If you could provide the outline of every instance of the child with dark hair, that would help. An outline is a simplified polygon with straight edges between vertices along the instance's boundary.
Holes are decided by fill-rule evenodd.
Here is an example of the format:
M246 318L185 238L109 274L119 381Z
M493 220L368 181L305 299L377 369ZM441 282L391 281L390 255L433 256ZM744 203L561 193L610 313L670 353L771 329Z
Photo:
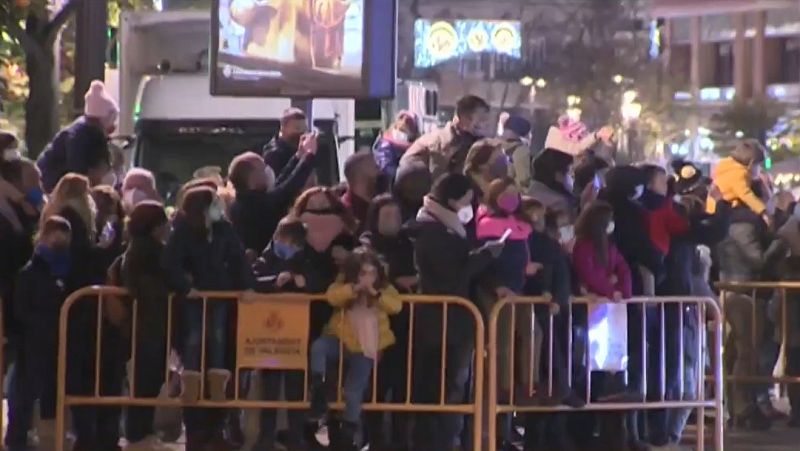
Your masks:
M72 232L70 223L62 217L53 215L46 219L42 224L33 256L17 277L13 304L15 316L21 327L19 355L9 398L9 423L5 446L12 451L29 449L27 443L28 433L32 425L35 400L40 399L40 444L43 449L54 449L56 444L49 442L55 438L53 427L55 415L59 317L61 306L67 294L65 282L70 270L70 245Z
M259 292L267 293L271 292L302 291L306 290L306 282L303 274L302 261L301 257L306 238L306 227L298 218L286 217L279 222L272 240L263 251L260 257L254 264L253 268L257 281L257 288Z
M336 310L322 336L312 343L310 358L311 378L311 414L308 431L312 441L320 423L327 410L327 403L324 384L328 362L340 360L340 344L344 348L347 371L343 382L345 407L340 433L332 439L331 448L346 451L356 450L355 437L361 413L361 407L372 369L380 353L396 341L389 324L389 315L397 314L403 308L398 292L390 283L384 264L378 255L366 248L358 248L348 255L338 280L328 289L326 296L328 301Z
M169 294L166 277L159 265L152 263L160 261L169 229L168 219L163 205L157 201L145 200L138 203L131 212L128 227L129 242L126 251L114 262L109 270L109 283L125 287L136 301L135 306L135 331L131 335L135 340L135 361L129 369L129 376L135 385L132 389L132 396L144 398L157 398L164 379L166 363L166 349ZM131 449L143 449L164 450L165 446L157 436L154 428L155 408L143 406L129 406L126 418L126 438ZM133 318L133 312L128 311L129 305L117 307L128 318ZM116 298L106 299L106 310L118 303ZM112 323L121 324L119 320L112 319ZM125 357L133 359L133 355Z
M664 258L669 252L671 240L673 236L684 234L689 231L689 222L675 207L673 200L668 196L669 192L668 174L664 168L656 165L646 165L642 167L646 181L646 186L640 201L645 211L645 221L650 239L657 250ZM656 280L663 278L663 274L656 275Z
M303 251L306 240L306 226L297 218L290 216L282 219L278 224L272 240L267 246L253 266L257 291L263 293L290 292L307 292L307 285L304 267ZM263 370L261 374L264 399L272 401L279 401L282 387L286 401L303 401L304 392L304 374L300 371L278 370ZM261 427L256 449L274 450L277 437L277 409L262 409L261 414ZM291 409L288 413L289 426L286 444L290 449L302 449L303 441L302 432L303 412Z

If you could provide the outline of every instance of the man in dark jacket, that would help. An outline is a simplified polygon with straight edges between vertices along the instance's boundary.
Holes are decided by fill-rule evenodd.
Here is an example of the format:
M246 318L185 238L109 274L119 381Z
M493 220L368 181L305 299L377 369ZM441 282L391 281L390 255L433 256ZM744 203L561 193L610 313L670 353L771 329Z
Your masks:
M54 425L52 421L55 417L55 404L59 311L66 294L64 282L69 270L69 249L71 237L71 225L63 218L54 215L46 221L40 235L35 254L17 278L17 288L13 304L16 315L22 326L22 346L12 384L9 399L9 425L6 443L9 450L27 450L27 435L32 425L35 400L40 399L42 429L49 429ZM41 444L44 450L54 448L54 443ZM52 431L40 435L54 437Z
M474 250L464 225L472 219L472 181L462 174L448 174L438 180L419 213L411 231L414 240L416 266L419 271L419 290L421 294L459 297L469 300L471 287L480 273L487 269L493 259L500 255L504 244L497 242L488 242L482 247ZM420 402L434 402L439 399L438 384L429 384L424 381L439 380L442 345L443 310L437 306L421 306L416 309L414 320L415 361L414 366L415 389L414 398ZM474 320L462 307L452 306L447 311L446 361L445 390L444 396L445 403L454 404L462 401L467 384L474 346ZM415 432L416 449L431 450L450 449L463 426L459 415L441 415L419 422Z
M274 189L268 191L268 184L265 161L258 155L250 152L237 156L231 163L229 170L229 179L236 191L236 197L230 209L230 218L236 232L242 241L246 250L260 254L271 240L279 221L283 218L313 173L316 150L316 141L310 138L303 141L300 148L292 157L279 175Z
M51 192L63 175L74 172L87 176L93 186L110 181L104 179L111 169L110 153L107 141L107 137L114 132L119 111L116 102L108 95L102 82L95 80L86 94L84 114L65 129L61 130L40 156L37 162L42 174L43 187L47 193ZM113 186L115 183L105 183Z
M297 153L302 136L308 132L307 116L303 111L297 108L290 108L285 110L281 118L279 135L266 144L263 149L262 155L265 163L271 170L276 179L280 173L281 174L292 158Z
M414 161L421 161L429 168L434 180L445 173L462 173L467 154L471 146L486 134L488 127L490 107L486 101L479 97L472 95L467 95L457 102L453 121L440 130L433 131L420 137L404 154L400 161L400 168Z

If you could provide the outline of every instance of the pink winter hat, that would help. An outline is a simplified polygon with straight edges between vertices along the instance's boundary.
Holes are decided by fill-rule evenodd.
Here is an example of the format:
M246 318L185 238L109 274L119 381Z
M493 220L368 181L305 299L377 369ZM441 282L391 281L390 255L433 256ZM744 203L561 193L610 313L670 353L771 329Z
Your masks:
M94 80L85 96L85 101L84 112L85 116L101 119L109 119L116 120L119 110L117 103L106 91L104 83L99 80Z

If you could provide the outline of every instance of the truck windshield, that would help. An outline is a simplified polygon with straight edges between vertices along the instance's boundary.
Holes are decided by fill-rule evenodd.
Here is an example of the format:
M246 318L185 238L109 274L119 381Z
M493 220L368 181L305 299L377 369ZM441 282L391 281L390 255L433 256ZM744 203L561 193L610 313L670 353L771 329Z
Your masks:
M195 170L208 166L219 166L225 174L232 158L245 151L252 151L261 154L262 148L267 142L278 134L279 121L243 121L227 123L216 121L212 122L182 121L156 121L148 120L137 123L137 140L134 164L152 171L155 175L159 191L167 203L172 204L179 187L191 179ZM338 164L336 158L336 144L333 121L315 121L315 126L321 131L318 155L317 173L321 183L334 183L338 181Z

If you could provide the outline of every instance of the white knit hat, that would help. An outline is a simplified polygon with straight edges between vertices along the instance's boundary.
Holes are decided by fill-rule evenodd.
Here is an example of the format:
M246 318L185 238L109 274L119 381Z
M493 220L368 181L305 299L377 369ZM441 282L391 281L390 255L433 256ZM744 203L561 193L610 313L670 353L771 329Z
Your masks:
M593 145L596 140L593 134L588 133L586 127L582 122L574 120L566 116L563 116L558 119L557 125L549 128L544 147L547 149L557 150L573 156L577 156L585 150Z
M84 112L85 116L100 119L106 122L115 122L119 112L117 102L108 94L102 81L98 80L94 80L91 85L85 96Z

